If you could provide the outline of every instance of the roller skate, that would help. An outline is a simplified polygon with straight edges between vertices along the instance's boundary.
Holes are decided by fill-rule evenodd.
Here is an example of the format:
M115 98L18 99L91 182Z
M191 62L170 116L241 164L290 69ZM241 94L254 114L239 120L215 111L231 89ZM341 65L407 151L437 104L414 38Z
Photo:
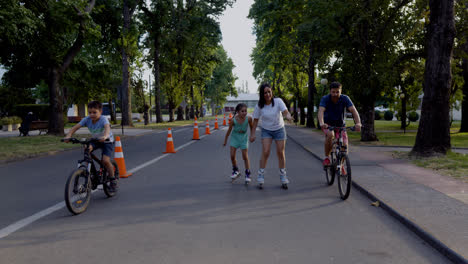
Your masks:
M263 189L264 181L264 174L265 170L263 169L259 169L257 179L258 187L259 189Z
M233 171L230 177L231 179L231 183L233 183L240 175L240 173L237 167L233 167Z
M280 175L281 187L284 189L288 189L288 185L289 181L287 176L286 175L286 170L284 169L280 169Z
M246 169L245 172L245 185L249 185L251 181L250 173L251 175L251 173L249 169Z

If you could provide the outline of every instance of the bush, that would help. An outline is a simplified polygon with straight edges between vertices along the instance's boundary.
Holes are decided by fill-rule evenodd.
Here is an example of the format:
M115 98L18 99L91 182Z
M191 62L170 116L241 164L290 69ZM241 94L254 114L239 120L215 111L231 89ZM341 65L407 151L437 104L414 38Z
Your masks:
M11 119L13 120L13 124L20 124L22 123L22 119L18 116L12 116Z
M14 119L13 119L10 117L4 117L0 119L0 124L3 125L8 125L13 124Z
M413 111L408 114L408 118L411 122L415 122L418 121L419 117L419 114L417 112Z
M375 110L375 120L381 120L382 118L382 114L379 110Z
M392 112L394 111L386 111L384 114L384 119L388 121L394 120L393 119L394 113Z

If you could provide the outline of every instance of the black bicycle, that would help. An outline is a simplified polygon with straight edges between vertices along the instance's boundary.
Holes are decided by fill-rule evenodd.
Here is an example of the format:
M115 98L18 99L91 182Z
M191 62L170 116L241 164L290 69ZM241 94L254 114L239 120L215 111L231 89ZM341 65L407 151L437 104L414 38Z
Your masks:
M89 152L89 147L91 143L97 143L98 139L85 139L79 140L75 138L66 139L75 144L81 144L84 146L83 151L84 155L83 159L78 161L78 166L69 176L65 186L65 202L69 211L76 215L85 211L89 205L92 191L102 184L104 192L108 197L112 197L116 195L117 190L111 186L109 174L102 162L102 154L101 159L97 158L94 154ZM115 179L119 181L119 174L118 167L115 161L111 160L114 170ZM97 170L94 161L100 166ZM113 144L110 142L106 142L103 144ZM62 143L66 141L65 139L61 139Z
M342 132L348 129L354 131L356 127L338 127L330 126L327 128L331 131L335 131L335 136L333 140L330 165L324 167L326 178L328 185L332 185L335 179L335 175L338 175L338 187L341 199L345 200L348 198L351 190L352 177L351 176L351 165L347 153L347 146L345 146L343 141Z

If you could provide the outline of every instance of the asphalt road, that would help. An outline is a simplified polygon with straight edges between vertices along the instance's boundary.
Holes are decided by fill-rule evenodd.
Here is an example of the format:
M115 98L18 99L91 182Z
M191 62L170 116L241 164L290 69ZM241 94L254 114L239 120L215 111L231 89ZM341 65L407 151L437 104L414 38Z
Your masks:
M330 187L326 186L321 164L291 140L286 145L287 169L290 180L289 190L281 190L276 155L273 148L266 171L264 190L259 190L253 185L246 187L241 179L231 185L229 178L231 171L229 148L222 146L225 131L218 131L198 141L192 141L192 128L178 128L173 135L176 148L183 146L176 154L169 154L157 160L165 149L166 133L153 134L127 139L123 144L127 169L141 168L129 178L121 180L119 194L109 200L102 191L94 192L89 209L81 215L73 216L63 207L0 239L0 263L152 263L421 263L447 263L446 259L383 211L370 205L370 201L353 189L348 201L341 201L336 184ZM81 156L77 149L50 156L0 165L0 211L0 232L10 225L63 201L63 189L67 177ZM251 171L257 171L261 145L258 141L250 145ZM238 162L243 172L243 162L238 152ZM155 161L144 167L137 167L151 160ZM204 134L204 125L199 134Z

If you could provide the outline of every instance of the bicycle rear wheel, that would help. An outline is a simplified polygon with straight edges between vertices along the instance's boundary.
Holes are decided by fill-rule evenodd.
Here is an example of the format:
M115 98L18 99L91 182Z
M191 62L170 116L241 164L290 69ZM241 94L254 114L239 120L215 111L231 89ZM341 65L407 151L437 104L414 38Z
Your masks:
M104 167L104 173L105 173L104 177L105 181L103 184L103 189L105 194L109 197L114 197L117 192L118 191L110 187L110 182L108 173L106 169ZM114 168L114 176L117 181L119 181L119 172L118 167L115 161L113 160L111 161Z
M90 181L88 177L87 172L85 168L78 168L71 173L66 183L65 190L65 202L67 207L70 212L76 215L84 212L87 208L90 202L91 192Z
M349 159L347 155L343 154L340 158L339 163L341 165L339 170L338 173L338 187L341 198L341 199L346 200L349 196L351 189L351 185L352 181L351 176L351 167Z
M330 157L331 157L330 163L329 165L325 167L325 172L327 183L330 186L334 183L336 171L335 166L335 161L336 159L333 153L332 153Z

